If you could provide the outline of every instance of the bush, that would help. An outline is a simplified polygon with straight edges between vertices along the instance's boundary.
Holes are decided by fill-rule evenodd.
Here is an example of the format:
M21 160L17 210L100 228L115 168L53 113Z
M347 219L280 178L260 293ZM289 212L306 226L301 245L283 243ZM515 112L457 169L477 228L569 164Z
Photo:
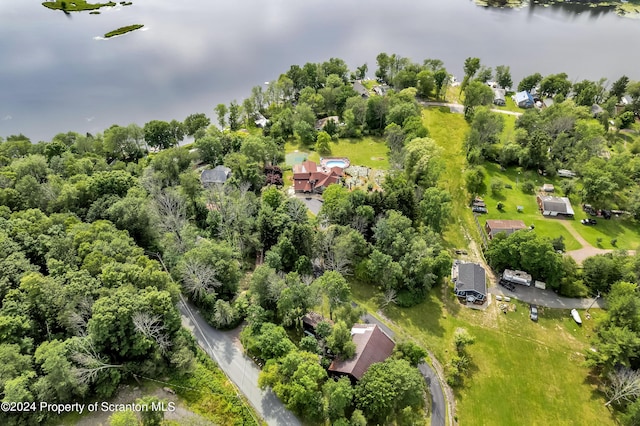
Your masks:
M497 179L492 179L490 187L491 189L492 194L497 195L499 195L502 191L504 187L504 185L502 181Z
M535 185L533 182L529 181L525 181L521 186L522 192L528 194L533 194L535 190Z
M551 242L553 246L554 250L564 252L565 250L564 236L559 236L551 241Z
M566 297L580 298L588 296L589 290L582 280L563 280L560 286L559 290L559 294Z

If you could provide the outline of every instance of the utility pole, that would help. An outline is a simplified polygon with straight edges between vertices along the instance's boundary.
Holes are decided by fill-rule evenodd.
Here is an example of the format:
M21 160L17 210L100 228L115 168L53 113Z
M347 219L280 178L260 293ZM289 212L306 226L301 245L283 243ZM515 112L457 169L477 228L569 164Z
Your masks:
M598 292L592 303L589 306L586 311L586 314L588 314L589 310L595 303L601 295L599 291Z

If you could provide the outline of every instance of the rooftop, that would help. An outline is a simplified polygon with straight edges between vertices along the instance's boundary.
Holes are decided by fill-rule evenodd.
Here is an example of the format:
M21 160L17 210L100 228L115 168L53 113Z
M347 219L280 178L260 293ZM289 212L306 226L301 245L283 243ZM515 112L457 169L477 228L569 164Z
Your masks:
M346 360L335 359L329 368L329 371L352 375L355 379L360 380L364 374L372 364L384 361L392 354L395 344L377 325L363 324L355 324L351 331L352 339L356 347L356 353L353 358Z

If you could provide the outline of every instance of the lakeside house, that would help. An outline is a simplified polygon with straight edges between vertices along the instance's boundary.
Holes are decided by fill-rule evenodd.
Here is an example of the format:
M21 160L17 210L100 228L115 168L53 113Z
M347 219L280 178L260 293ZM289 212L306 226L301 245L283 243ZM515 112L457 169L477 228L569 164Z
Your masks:
M354 357L350 359L344 360L338 358L334 359L327 371L333 376L347 376L354 383L361 379L371 365L375 363L382 362L391 356L395 345L394 341L381 330L377 325L367 324L355 324L351 330L352 340L356 347L356 352Z
M485 224L485 230L489 238L489 239L493 239L497 234L502 233L506 234L507 236L519 230L528 228L522 220L487 220Z
M566 197L559 197L543 195L537 195L537 203L542 214L545 216L558 217L556 216L574 217L574 211L571 205L570 200Z
M494 98L493 103L498 106L505 106L506 104L506 93L505 89L501 89L497 88L493 90L494 94Z
M479 264L454 260L451 272L451 279L454 284L454 291L456 295L461 301L479 304L483 304L487 299L486 274L484 268Z
M214 185L222 185L228 180L231 175L231 169L222 165L219 165L212 169L203 170L200 177L201 183L205 188L210 187Z
M370 95L368 89L364 86L360 80L356 80L353 84L353 88L355 92L359 95L364 98L368 98Z
M515 94L514 98L514 102L516 103L518 107L523 108L532 108L534 105L534 99L532 95L528 92L527 91L523 91Z
M294 191L297 193L322 193L330 184L334 184L339 182L343 175L343 170L341 167L319 168L315 162L308 160L302 163L294 165L293 169Z

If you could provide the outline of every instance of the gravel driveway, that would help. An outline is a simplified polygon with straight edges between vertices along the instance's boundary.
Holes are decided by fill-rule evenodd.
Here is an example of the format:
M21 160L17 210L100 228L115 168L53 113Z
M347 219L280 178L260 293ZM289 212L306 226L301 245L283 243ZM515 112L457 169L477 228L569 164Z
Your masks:
M587 309L594 302L594 298L584 298L580 299L574 298L568 298L560 296L551 290L542 290L534 287L530 287L519 285L515 286L516 291L512 292L501 286L495 286L488 289L489 293L496 295L502 295L517 299L524 302L551 308L566 309ZM599 298L593 305L594 308L604 308L605 304L603 298Z

